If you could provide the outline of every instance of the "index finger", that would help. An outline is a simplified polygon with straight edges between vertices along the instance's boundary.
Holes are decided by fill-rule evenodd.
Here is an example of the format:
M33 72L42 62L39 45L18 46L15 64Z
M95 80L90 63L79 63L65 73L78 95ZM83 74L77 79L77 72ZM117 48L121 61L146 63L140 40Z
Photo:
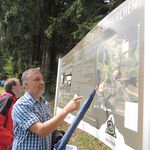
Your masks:
M83 98L83 96L79 96L73 99L75 101L79 100Z

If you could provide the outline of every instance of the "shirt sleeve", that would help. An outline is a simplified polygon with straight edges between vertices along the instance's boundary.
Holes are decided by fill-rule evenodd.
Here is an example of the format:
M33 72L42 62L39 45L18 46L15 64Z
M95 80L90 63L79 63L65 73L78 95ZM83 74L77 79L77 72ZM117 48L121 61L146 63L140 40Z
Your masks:
M12 113L12 117L14 122L14 125L17 124L22 128L25 130L26 130L30 127L35 123L40 121L36 114L36 113L33 108L33 106L27 104L23 104L19 103L15 105L14 106Z

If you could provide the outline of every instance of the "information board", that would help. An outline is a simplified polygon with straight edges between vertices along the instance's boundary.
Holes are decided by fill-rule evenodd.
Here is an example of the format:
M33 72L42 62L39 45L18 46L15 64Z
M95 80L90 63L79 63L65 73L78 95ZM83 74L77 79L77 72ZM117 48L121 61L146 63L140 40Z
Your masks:
M97 76L100 80L99 90L98 90L94 99L84 118L81 122L78 127L94 136L107 145L112 149L121 150L141 150L142 135L143 95L143 69L144 65L143 62L144 48L143 44L144 16L144 2L141 0L127 0L108 15L93 28L70 52L59 61L57 81L55 104L55 112L56 114L72 99L74 94L82 95L85 98L92 92L96 85ZM68 115L65 120L67 122L71 124L77 112ZM84 98L81 104L84 102Z

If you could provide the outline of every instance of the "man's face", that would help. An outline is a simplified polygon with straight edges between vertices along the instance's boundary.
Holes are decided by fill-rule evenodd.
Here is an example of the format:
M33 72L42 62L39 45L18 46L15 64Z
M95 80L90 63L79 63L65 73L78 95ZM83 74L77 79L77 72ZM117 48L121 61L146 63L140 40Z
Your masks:
M30 72L30 75L29 73L27 77L26 90L30 93L36 95L42 95L43 94L45 89L45 85L42 74L38 71L33 71L35 72Z

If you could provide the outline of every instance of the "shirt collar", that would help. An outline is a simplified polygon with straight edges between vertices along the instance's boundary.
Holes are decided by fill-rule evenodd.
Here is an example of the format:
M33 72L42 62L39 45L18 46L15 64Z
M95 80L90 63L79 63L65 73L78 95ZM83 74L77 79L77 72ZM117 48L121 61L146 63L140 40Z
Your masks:
M42 97L41 97L39 101L36 100L26 91L24 95L26 99L28 99L34 103L39 103L37 102L41 103L45 103L46 100Z

